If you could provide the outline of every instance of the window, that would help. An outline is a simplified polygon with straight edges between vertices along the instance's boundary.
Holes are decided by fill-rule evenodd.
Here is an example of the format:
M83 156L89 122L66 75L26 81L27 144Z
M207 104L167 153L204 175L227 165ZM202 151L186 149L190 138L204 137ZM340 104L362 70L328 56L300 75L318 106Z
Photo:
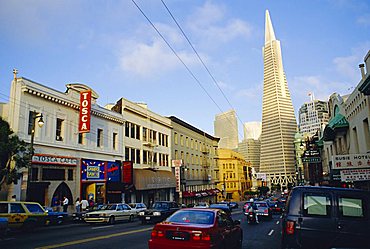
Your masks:
M19 203L11 203L10 206L11 210L10 213L25 213L25 211L21 204Z
M114 150L118 149L117 148L117 142L118 134L114 132L113 133L113 145L112 145Z
M143 126L143 141L147 141L147 128L144 128Z
M40 205L38 204L25 204L26 208L30 211L28 212L35 213L44 213L44 211Z
M57 169L43 168L42 171L42 180L65 180L65 170L63 169Z
M102 147L103 132L103 131L102 129L98 129L97 132L97 147Z
M131 123L127 122L125 124L125 136L128 137L130 136L130 124Z
M139 164L140 164L141 160L140 155L140 151L138 148L136 151L136 163Z
M68 169L68 179L69 181L73 181L73 169Z
M136 132L135 134L136 125L131 123L130 136L131 138L135 138L135 136Z
M329 217L331 214L331 201L329 196L323 195L314 194L310 193L306 193L305 195L304 193L304 208L303 210L305 215L310 216L325 216Z
M83 136L84 133L78 133L78 144L83 144L84 140L83 137L84 139L84 134Z
M183 135L180 135L180 145L183 146L184 144L184 140Z
M126 147L125 148L125 160L128 161L130 160L129 154L130 152L130 148Z
M63 121L65 120L57 118L56 129L56 140L59 141L63 141L62 133L63 125Z
M368 118L367 118L363 120L363 126L365 137L365 141L367 151L370 151L370 140L366 138L369 138L370 137L370 133L369 128L370 130Z
M139 140L140 140L140 126L136 125L136 134L135 138Z
M38 181L38 171L39 173L38 168L32 168L31 171L31 181Z
M32 111L29 112L28 128L28 135L31 135L32 134L33 122L34 112Z
M364 217L364 213L363 200L358 198L351 198L343 197L339 197L339 207L340 215L343 217Z
M130 160L134 162L137 162L135 161L136 155L136 150L133 148L129 149L131 150Z
M8 203L0 203L0 213L8 213Z
M177 145L178 143L178 135L175 131L174 136L174 144Z

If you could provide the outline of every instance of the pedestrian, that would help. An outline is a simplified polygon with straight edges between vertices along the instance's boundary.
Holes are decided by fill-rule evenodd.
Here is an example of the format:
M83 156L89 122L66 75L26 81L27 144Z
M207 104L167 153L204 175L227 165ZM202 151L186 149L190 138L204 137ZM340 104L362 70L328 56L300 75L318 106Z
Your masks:
M77 213L81 212L81 204L79 196L76 200L75 204L76 210L76 212L79 212Z
M91 209L94 205L95 204L93 198L91 197L89 201L89 206Z
M67 197L64 197L62 204L63 206L63 212L67 212L69 201Z
M57 195L54 195L51 201L51 206L54 212L55 211L60 211L58 210L59 208L59 204L60 206L59 200Z
M86 210L89 205L88 201L86 199L82 199L84 200L81 200L81 209L82 211L86 211Z

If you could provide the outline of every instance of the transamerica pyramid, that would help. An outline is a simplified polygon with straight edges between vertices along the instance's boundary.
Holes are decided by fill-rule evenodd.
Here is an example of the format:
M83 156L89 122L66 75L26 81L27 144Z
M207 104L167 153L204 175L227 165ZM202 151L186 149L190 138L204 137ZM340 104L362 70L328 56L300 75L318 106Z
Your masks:
M294 181L295 172L294 147L294 135L297 130L297 124L285 74L283 67L281 51L280 41L276 40L273 28L268 10L266 10L265 25L265 44L263 48L264 72L263 94L262 117L261 149L260 160L260 173L266 173L268 184L279 184L283 187Z

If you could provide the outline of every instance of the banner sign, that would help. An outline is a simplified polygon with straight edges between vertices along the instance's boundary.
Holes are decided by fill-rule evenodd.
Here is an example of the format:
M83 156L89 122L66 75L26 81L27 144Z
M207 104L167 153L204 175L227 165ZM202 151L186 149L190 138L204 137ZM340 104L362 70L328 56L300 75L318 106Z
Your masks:
M55 165L72 166L77 166L78 159L77 158L69 157L58 156L54 155L40 154L34 154L32 158L32 163L39 164L51 164Z
M79 133L86 133L90 132L90 128L91 110L91 92L89 89L88 91L84 91L80 92L80 104L79 123Z
M131 161L123 161L122 164L122 183L130 185L133 184L133 162Z
M179 160L172 160L172 167L181 167L182 165L182 160L181 159Z
M81 180L86 181L104 181L106 177L105 178L106 172L106 162L97 160L82 159L81 162Z
M180 192L180 183L181 185L180 179L181 181L180 170L182 168L178 167L175 167L175 171L176 185L176 192Z
M364 168L370 168L370 154L349 154L347 155L336 155L332 157L332 168L335 169L343 169Z
M370 179L370 169L352 169L348 170L342 170L340 171L341 177L341 181L345 182L358 181L369 181Z
M266 181L267 179L266 173L256 173L256 179L261 179L262 181Z
M120 182L121 176L120 171L120 162L107 162L107 181L112 182Z

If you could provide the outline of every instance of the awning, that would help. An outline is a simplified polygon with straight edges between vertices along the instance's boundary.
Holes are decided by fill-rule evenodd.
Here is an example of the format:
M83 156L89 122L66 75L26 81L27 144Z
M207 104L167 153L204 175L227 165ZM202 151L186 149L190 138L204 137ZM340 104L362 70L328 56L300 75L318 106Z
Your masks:
M146 169L134 169L134 183L136 190L162 189L165 188L175 188L176 186L176 179L174 175L171 171L167 171L163 170L157 171Z
M335 129L340 128L345 128L349 126L349 124L345 117L341 114L337 113L333 118L329 120L328 126L331 128Z

